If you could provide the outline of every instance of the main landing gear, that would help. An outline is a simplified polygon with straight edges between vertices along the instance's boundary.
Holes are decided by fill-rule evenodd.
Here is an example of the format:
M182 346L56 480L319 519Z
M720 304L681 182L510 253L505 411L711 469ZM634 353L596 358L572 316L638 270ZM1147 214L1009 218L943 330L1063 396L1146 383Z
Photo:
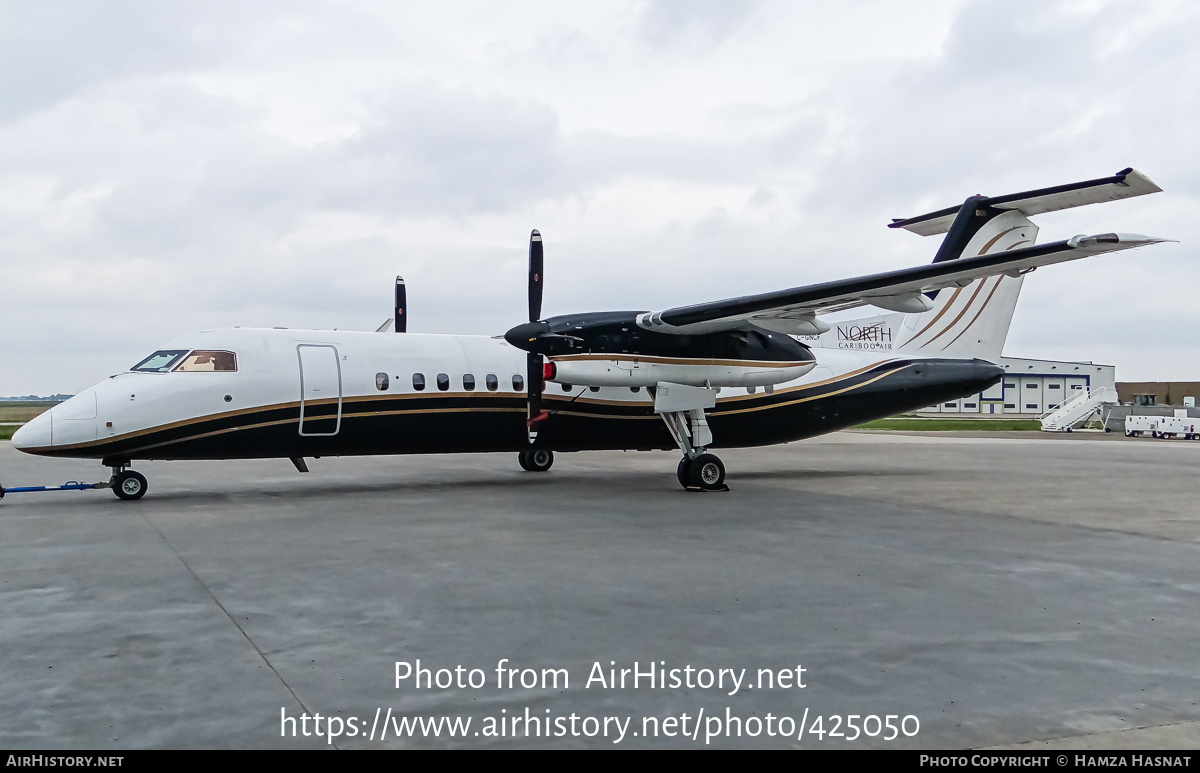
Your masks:
M140 473L128 468L128 461L111 463L106 460L106 466L110 466L113 472L109 482L109 486L117 497L123 500L130 501L139 499L147 492L148 484L146 477Z
M689 490L727 491L728 487L724 485L725 471L724 465L718 457L709 453L701 453L693 460L684 455L677 468L677 477L681 486Z
M544 472L550 469L553 464L554 456L552 451L543 449L528 449L519 452L518 460L522 468L527 471L534 472Z
M708 452L706 447L712 442L712 435L705 416L705 409L715 407L715 390L707 387L694 387L660 382L655 389L655 412L659 413L675 441L684 455L677 468L677 478L681 486L690 491L728 491L728 487L724 485L725 473L724 465L718 457Z

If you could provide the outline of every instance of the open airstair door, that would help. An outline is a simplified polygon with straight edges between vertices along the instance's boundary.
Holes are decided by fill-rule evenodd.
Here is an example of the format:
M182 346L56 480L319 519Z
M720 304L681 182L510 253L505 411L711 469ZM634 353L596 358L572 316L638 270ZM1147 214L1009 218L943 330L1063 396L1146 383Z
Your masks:
M342 409L342 384L339 355L337 349L331 345L302 344L297 346L301 392L299 434L303 436L332 436L339 433Z

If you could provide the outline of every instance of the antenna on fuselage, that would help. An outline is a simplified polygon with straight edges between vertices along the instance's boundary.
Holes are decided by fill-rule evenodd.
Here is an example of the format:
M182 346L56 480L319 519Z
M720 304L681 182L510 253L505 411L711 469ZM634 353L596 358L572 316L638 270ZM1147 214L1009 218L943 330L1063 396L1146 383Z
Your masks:
M394 328L396 333L405 333L407 327L406 322L407 318L406 309L406 295L405 282L401 276L397 276L395 286L395 299Z

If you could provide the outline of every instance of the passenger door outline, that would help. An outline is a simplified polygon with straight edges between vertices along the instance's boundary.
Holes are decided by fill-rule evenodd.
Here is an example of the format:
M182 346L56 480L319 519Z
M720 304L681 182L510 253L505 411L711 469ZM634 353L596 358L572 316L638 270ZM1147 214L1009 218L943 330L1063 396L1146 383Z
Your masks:
M298 344L297 351L300 379L300 417L298 429L299 435L307 437L327 437L337 435L340 430L342 414L342 378L339 353L334 345ZM328 399L328 395L321 393L323 389L332 393L331 387L336 383L337 409L333 430L328 432L306 431L306 405L314 403L319 399ZM320 416L307 419L310 426L319 422L327 422L330 417ZM329 356L332 356L332 368L329 367ZM317 350L329 350L328 354Z

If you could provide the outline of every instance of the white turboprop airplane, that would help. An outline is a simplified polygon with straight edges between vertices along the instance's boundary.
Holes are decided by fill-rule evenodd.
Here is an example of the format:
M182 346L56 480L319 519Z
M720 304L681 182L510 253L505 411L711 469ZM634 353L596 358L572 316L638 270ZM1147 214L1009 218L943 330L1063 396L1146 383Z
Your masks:
M31 421L13 435L14 447L35 455L98 459L113 472L108 484L121 499L138 499L147 491L146 477L128 467L134 459L184 460L287 457L303 473L309 456L515 451L524 470L548 471L555 451L680 449L678 480L688 490L724 490L725 466L709 449L785 443L980 392L1000 380L1004 371L997 364L1024 275L1036 267L1164 241L1140 235L1107 233L1038 245L1031 215L1160 191L1153 182L1130 168L1111 177L997 197L970 196L962 205L890 224L922 235L947 234L930 265L661 311L584 313L541 319L542 242L536 230L530 241L529 321L495 337L406 333L403 280L397 279L395 333L238 328L206 331L176 339L123 372L73 397ZM831 325L818 315L869 305L892 313Z

